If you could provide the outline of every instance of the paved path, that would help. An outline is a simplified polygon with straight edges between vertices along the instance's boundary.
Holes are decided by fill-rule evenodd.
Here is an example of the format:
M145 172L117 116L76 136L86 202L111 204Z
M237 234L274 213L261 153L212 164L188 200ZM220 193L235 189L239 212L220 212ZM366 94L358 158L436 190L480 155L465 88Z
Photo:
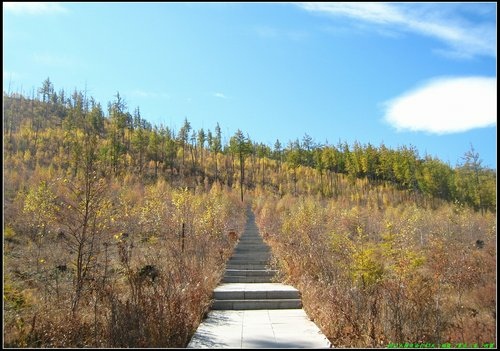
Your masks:
M188 348L329 348L331 344L315 324L309 319L302 307L299 291L292 286L272 282L276 272L268 268L271 251L262 239L256 226L254 214L248 210L248 220L243 234L231 258L228 262L222 283L214 291L214 303L206 319L202 322L188 345Z

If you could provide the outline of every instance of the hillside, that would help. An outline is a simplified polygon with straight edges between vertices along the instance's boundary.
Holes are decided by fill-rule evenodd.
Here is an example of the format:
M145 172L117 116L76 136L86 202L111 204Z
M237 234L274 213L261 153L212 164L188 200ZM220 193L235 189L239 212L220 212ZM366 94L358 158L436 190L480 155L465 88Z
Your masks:
M271 146L252 140L240 130L232 136L225 136L229 141L227 145L222 144L221 127L217 124L213 130L194 129L186 118L179 132L163 126L154 126L142 117L138 106L131 114L118 92L105 111L102 106L82 92L75 91L69 96L64 90L57 93L48 78L38 90L38 98L4 94L4 158L7 163L22 159L27 171L40 166L63 170L74 175L86 155L91 152L101 172L110 175L134 175L145 181L162 177L174 184L194 186L207 182L211 185L214 181L231 187L240 180L241 174L246 173L242 182L249 190L259 186L279 194L316 194L335 198L348 191L347 183L353 185L360 179L363 188L384 185L412 195L420 204L433 202L437 198L470 206L481 211L496 211L496 171L482 167L480 158L473 148L466 152L460 165L454 168L435 158L427 156L421 158L414 146L403 146L395 150L384 146L362 145L356 141L352 146L340 141L336 146L318 144L308 135L284 144L278 140ZM243 161L243 169L238 169L239 160Z
M57 92L48 78L41 86L36 97L4 93L4 338L6 347L184 347L210 304L211 292L219 280L235 243L229 232L241 233L245 220L245 202L253 204L258 223L276 258L274 263L282 278L301 288L308 313L314 317L335 346L384 346L391 342L484 343L495 342L496 268L496 170L482 167L479 155L471 148L456 168L438 159L420 155L412 145L393 149L359 144L320 145L309 136L282 144L278 139L272 146L255 141L239 130L224 143L219 124L213 130L195 129L186 118L180 131L153 125L141 116L139 106L131 113L118 93L105 108L82 92Z

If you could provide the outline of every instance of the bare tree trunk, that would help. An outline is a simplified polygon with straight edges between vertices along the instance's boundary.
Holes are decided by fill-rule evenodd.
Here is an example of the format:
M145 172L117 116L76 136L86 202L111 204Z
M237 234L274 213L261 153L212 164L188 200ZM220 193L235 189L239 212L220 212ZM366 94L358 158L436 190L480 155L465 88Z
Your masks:
M243 203L243 190L244 172L244 159L241 153L240 156L240 184L241 200Z

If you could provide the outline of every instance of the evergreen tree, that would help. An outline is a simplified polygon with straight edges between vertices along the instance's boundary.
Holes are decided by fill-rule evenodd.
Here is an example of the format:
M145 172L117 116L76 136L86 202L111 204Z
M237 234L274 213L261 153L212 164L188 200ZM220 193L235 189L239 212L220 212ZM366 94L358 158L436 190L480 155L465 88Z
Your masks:
M247 156L251 154L252 150L252 146L251 142L249 138L245 137L242 131L238 129L234 136L230 140L230 148L232 153L237 155L239 160L240 168L240 184L241 200L243 203L243 190L244 178L245 160Z

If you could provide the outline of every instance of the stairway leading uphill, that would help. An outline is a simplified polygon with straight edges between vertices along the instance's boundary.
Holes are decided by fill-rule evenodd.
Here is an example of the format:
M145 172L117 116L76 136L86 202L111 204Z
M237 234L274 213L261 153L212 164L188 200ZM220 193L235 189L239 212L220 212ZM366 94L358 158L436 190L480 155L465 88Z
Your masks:
M269 268L271 251L262 238L255 223L255 215L248 209L247 216L247 224L238 244L226 266L225 274L220 285L213 292L214 301L206 319L200 324L187 347L190 348L274 348L278 347L309 348L327 348L331 345L328 340L308 317L302 307L300 292L292 286L272 282L276 272Z
M221 284L214 291L214 302L212 306L212 310L232 310L283 309L301 309L302 305L299 291L291 286L272 282L277 271L268 268L271 256L271 251L269 247L263 240L256 225L254 215L249 209L247 213L248 219L244 232L230 259L227 264L224 277Z

